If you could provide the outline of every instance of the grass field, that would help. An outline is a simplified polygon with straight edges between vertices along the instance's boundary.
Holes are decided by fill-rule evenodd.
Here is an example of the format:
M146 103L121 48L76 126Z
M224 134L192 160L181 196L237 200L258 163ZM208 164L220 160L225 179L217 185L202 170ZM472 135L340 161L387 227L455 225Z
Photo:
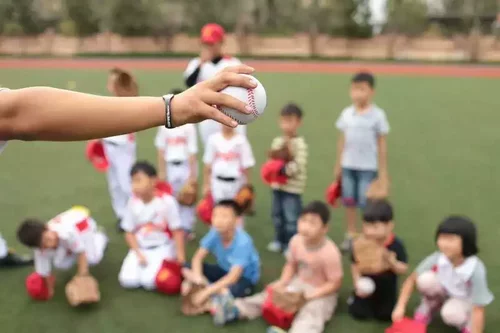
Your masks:
M500 163L498 151L500 114L498 108L498 83L492 79L427 78L421 77L383 76L379 78L377 102L387 111L392 130L389 141L390 169L392 181L392 199L395 204L397 233L406 241L412 266L434 249L433 239L436 225L448 213L464 213L475 219L479 225L481 257L487 264L490 287L497 296L500 292L500 260L498 254L500 211L497 206L500 181L497 170ZM179 300L142 291L125 291L120 288L117 281L118 270L126 252L126 246L121 235L116 234L104 175L95 173L83 156L84 143L24 143L12 142L2 156L0 163L0 224L2 233L16 248L15 232L18 222L27 215L48 218L74 204L82 204L90 207L97 221L108 228L111 239L110 247L102 264L92 271L101 282L102 302L96 307L76 310L69 308L64 298L64 282L71 278L71 273L59 273L55 299L45 304L34 303L27 298L24 289L24 279L31 269L0 271L0 333L90 333L115 333L160 332L177 333L200 332L211 333L237 330L243 333L264 332L265 324L260 320L250 323L241 323L222 329L214 328L209 317L187 318L179 313ZM347 102L348 75L266 73L257 76L268 89L269 104L266 114L249 128L249 136L259 165L263 162L272 137L277 134L276 118L280 107L291 100L301 103L306 113L302 132L310 146L309 179L305 201L323 197L324 190L331 180L335 153L335 138L334 121ZM29 70L1 69L0 85L14 88L33 85L50 85L65 88L69 80L77 82L77 90L105 94L106 72L94 70ZM261 183L256 169L254 175L258 193L257 216L248 219L247 228L254 238L262 257L263 284L277 278L284 260L280 255L267 253L264 248L274 233L270 219L270 191ZM337 314L324 332L382 332L386 325L353 322L347 315L345 302L351 286L350 275L346 274ZM181 83L178 72L137 71L142 94L159 95ZM155 161L153 142L154 130L139 134L139 157ZM487 309L487 332L493 333L500 324L500 307L496 301ZM341 241L343 230L343 213L335 210L330 233L334 240ZM452 332L435 323L430 332ZM202 235L207 228L199 224L198 234ZM195 247L194 243L190 247L191 254Z

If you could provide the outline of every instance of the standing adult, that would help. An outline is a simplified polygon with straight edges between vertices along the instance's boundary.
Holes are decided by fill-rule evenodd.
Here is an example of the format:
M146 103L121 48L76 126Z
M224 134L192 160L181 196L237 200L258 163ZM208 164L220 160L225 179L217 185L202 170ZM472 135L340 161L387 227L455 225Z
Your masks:
M240 60L234 57L223 54L223 47L225 36L225 32L222 26L214 23L208 23L201 30L201 51L199 56L190 61L184 73L184 77L186 86L191 87L198 83L209 79L213 77L219 72L225 68L241 64ZM221 124L212 120L207 120L200 123L198 127L201 139L205 146L209 137L213 134L221 131ZM246 136L246 126L241 125L237 127L237 132Z

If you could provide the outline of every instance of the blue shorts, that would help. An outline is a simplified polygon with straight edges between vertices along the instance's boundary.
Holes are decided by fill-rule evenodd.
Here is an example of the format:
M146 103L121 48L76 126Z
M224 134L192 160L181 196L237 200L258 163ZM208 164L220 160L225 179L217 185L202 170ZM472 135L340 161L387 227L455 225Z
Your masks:
M363 208L366 204L367 199L366 194L368 188L371 183L377 176L377 171L367 170L358 170L343 168L342 171L342 201L344 206L349 207L356 207Z
M233 297L240 298L249 296L253 293L255 286L251 281L243 277L239 277L241 278L235 283L229 286L229 289ZM203 263L203 274L211 284L212 283L216 282L225 276L228 272L223 269L215 264L211 264ZM186 264L184 267L191 268L191 264Z

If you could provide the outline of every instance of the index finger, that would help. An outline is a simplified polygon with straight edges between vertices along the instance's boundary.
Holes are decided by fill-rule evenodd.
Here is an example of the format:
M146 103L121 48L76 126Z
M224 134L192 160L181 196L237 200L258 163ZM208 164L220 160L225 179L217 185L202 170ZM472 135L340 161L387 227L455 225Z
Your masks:
M245 75L240 75L247 73L242 73L231 71L223 71L213 78L204 82L208 88L215 91L219 91L229 86L233 86L242 87L247 89L251 89L256 88L257 84L252 78L251 76Z

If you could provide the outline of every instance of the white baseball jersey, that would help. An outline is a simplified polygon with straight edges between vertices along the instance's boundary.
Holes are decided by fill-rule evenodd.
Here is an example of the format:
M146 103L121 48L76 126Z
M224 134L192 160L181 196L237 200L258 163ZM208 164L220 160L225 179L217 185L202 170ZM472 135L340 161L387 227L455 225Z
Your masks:
M135 141L135 134L133 133L129 134L126 134L109 137L103 139L104 142L113 143L111 144L121 145L129 143L134 143Z
M224 68L241 64L240 60L234 57L228 56L224 56L219 61L213 62L206 62L200 65L200 58L198 57L191 60L188 65L184 73L184 78L185 80L195 72L200 66L199 72L196 79L196 83L204 81L213 77ZM198 124L201 140L205 146L210 136L220 131L223 125L213 120L209 119ZM237 128L237 132L243 135L246 135L246 125L239 125Z
M198 148L195 125L191 124L187 124L176 128L170 129L163 127L159 127L155 140L155 148L164 150L164 158L166 162L183 161L187 161L192 154L197 154Z
M48 229L57 233L59 239L59 243L57 249L36 249L34 258L35 260L35 271L44 277L50 275L53 261L69 256L82 253L86 250L85 245L85 237L87 237L95 231L97 227L95 221L91 218L90 213L86 208L80 207L74 207L51 219L47 224Z
M242 174L242 170L255 166L255 159L250 144L246 137L240 134L235 134L231 139L226 139L221 132L211 135L207 143L204 155L203 162L208 165L211 165L213 177L221 176L239 178Z
M200 68L198 77L196 82L201 82L211 78L226 67L234 66L242 64L240 60L234 57L229 56L225 56L215 63L210 61L204 63L200 65L201 62L199 57L194 58L189 62L187 67L184 73L184 78L187 79L199 66Z
M136 197L132 197L129 201L124 217L121 222L121 226L126 232L130 232L135 234L139 247L144 249L156 247L170 243L173 247L169 230L175 230L183 228L181 222L179 215L179 208L175 198L169 195L163 194L156 196L150 203L145 203L140 199Z

